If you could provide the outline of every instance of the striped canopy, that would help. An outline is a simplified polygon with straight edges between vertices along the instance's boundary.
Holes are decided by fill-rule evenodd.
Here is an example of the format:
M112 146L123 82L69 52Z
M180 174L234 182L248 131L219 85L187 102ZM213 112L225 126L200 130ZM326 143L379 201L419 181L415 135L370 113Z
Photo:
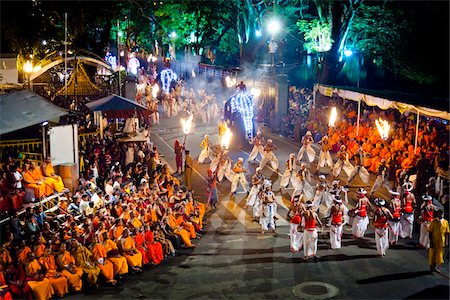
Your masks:
M108 96L92 102L85 104L92 111L100 111L105 113L107 118L127 118L131 115L135 113L140 116L148 117L148 115L152 112L144 106L132 100L114 94Z

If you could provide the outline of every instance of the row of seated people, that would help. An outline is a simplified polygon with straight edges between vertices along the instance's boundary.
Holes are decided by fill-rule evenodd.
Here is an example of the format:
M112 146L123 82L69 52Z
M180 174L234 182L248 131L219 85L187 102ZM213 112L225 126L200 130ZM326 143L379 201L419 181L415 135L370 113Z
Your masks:
M139 184L132 181L120 184L113 178L112 190L107 193L93 186L90 180L73 195L67 192L64 197L60 197L59 208L55 213L43 213L38 206L34 210L28 209L25 213L25 219L21 220L17 213L12 213L9 226L10 232L0 251L0 284L2 288L0 297L18 299L48 299L52 297L62 297L71 291L76 293L85 288L95 287L100 283L114 285L129 273L140 273L145 265L157 265L168 256L175 255L178 249L195 247L192 240L200 237L203 233L205 210L204 204L194 201L192 194L183 186L179 186L175 178L161 172L154 177L146 175ZM166 181L172 181L170 192L167 188Z

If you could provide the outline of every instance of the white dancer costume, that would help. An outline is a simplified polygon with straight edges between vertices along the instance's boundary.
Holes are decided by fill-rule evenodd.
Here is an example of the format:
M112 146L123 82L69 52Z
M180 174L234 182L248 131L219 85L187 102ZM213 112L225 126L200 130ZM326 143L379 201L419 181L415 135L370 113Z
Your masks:
M289 184L290 181L292 185L294 185L293 181L295 180L295 164L296 166L295 154L293 153L291 153L289 158L287 162L286 163L286 169L282 176L280 183L280 186L286 188Z
M388 217L393 217L387 209L383 207L385 203L385 201L381 199L375 199L375 203L378 207L374 214L375 239L377 251L379 255L384 256L386 255L386 252L389 247L389 231L387 227L387 223Z
M301 161L305 152L306 152L308 159L310 163L314 161L316 153L315 152L311 145L315 142L310 131L306 131L308 132L302 138L302 146L299 151L297 157L297 161Z
M316 189L314 198L313 203L316 211L317 210L318 210L323 203L329 210L331 207L332 201L331 196L329 192L329 187L326 181L326 179L325 175L320 175L319 177L319 181L316 185Z
M264 154L264 148L263 146L264 140L262 136L261 132L258 131L256 136L254 137L252 142L253 146L253 147L248 159L250 162L254 162L258 155L259 154L261 155L261 159L263 158Z
M200 146L202 149L202 150L198 158L198 163L201 164L208 158L212 161L212 152L210 148L211 145L209 140L208 135L204 135L204 138L201 143Z
M239 182L246 193L248 190L248 184L245 175L246 170L243 165L243 158L239 158L237 163L234 165L233 169L234 175L231 186L231 192L229 193L235 193L237 189L238 185Z
M347 180L347 185L354 179L356 175L359 175L363 183L367 184L368 183L370 179L370 175L366 168L363 165L362 150L361 148L358 152L359 160L355 157L356 160L358 160L356 164L353 168L352 171Z
M334 196L333 199L335 203L331 209L331 215L330 238L331 249L341 249L341 243L343 231L344 221L344 208L342 204L342 200L338 196Z
M295 196L303 193L304 197L306 201L311 200L313 199L314 195L314 190L310 183L311 182L311 178L309 170L308 171L303 163L300 170L297 173L295 178L296 179L292 181L294 188L293 197Z
M318 234L316 226L316 222L320 224L320 222L316 213L312 211L313 205L311 201L307 201L306 205L308 210L303 214L305 219L304 221L305 227L303 238L304 258L312 257L316 257L317 253Z
M424 202L421 207L421 223L420 228L419 245L424 248L428 249L430 246L429 234L428 230L430 222L433 220L434 216L434 212L436 208L432 203L432 197L428 195L425 195L421 198L425 201Z
M220 159L222 155L222 153L226 150L222 150L222 148L220 145L216 145L213 149L212 154L213 159L211 161L210 165L210 169L214 172L215 172L220 163Z
M274 218L277 212L277 205L275 201L275 197L272 191L268 191L270 192L265 193L264 197L265 199L263 206L263 212L260 218L259 224L260 223L261 225L262 233L264 233L264 231L271 230L275 231L275 220Z
M302 216L300 210L299 212L296 206L295 210L297 210L292 212L293 214L290 218L290 248L291 252L296 252L301 250L303 246L303 232L299 231L299 226L301 226L302 222Z
M278 169L279 164L278 160L273 151L277 149L277 148L273 143L271 139L269 139L265 147L264 148L264 154L259 166L262 170L268 161L276 172Z
M349 161L349 156L344 145L342 145L339 152L338 153L338 160L334 166L332 172L332 173L334 177L339 177L340 174L343 169L347 176L350 176L353 170L353 167Z
M317 166L317 170L326 166L329 166L332 170L333 168L333 161L330 154L329 150L331 149L331 145L330 145L328 136L325 135L319 143L320 145L321 143L321 149Z
M260 167L256 168L256 172L252 177L252 187L246 201L246 206L254 206L259 192L262 188L264 180L265 179L263 174L262 173Z
M227 153L224 153L220 159L220 163L218 167L218 173L217 177L219 182L221 182L225 178L231 182L232 182L234 177L234 173L232 170L232 162L230 158L228 157Z
M381 159L381 164L378 170L378 174L369 194L370 197L375 191L376 191L384 185L384 186L389 192L390 188L390 182L389 184L387 173L388 173L388 169L385 163L385 159Z
M369 223L369 219L367 214L367 210L370 205L369 199L366 197L367 191L360 187L357 192L359 198L358 202L356 206L355 215L352 226L352 233L355 238L363 238L366 231Z
M412 193L413 187L412 182L405 182L402 187L404 191L403 195L402 210L401 223L401 227L400 238L413 238L414 212L414 208L416 203L414 194Z
M401 231L401 203L399 195L399 192L392 191L388 191L395 196L390 202L390 210L393 217L392 218L388 220L389 228L389 243L392 244L396 244L398 241L399 235Z

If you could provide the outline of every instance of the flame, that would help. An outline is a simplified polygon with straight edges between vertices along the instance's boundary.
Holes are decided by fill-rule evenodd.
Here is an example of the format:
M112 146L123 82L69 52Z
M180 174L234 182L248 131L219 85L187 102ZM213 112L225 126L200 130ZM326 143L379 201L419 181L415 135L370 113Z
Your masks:
M231 131L227 126L224 134L221 139L221 145L224 149L228 149L232 136L233 135Z
M192 78L195 78L196 76L194 69L192 69L191 74Z
M225 79L225 80L227 87L232 87L236 85L236 80L235 78L231 79L230 76L226 76Z
M328 126L333 127L334 127L335 122L337 118L337 111L336 107L333 107L331 111L331 112L329 120Z
M261 94L261 89L257 88L251 88L250 94L254 96L255 98L260 96Z
M159 93L159 88L158 84L154 84L152 87L152 94L153 98L157 99L155 98L157 98L158 91Z
M181 123L183 131L185 135L189 134L192 126L193 116L194 115L190 115L188 119L187 120L183 119L181 119Z
M387 140L389 136L390 125L389 125L388 121L384 120L383 121L380 117L377 121L376 119L375 122L376 126L381 138L384 140Z

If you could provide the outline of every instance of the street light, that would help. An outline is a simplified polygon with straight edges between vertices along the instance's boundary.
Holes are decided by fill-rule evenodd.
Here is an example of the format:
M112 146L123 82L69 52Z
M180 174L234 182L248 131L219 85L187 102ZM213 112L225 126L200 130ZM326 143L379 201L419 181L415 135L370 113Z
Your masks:
M261 34L261 30L256 30L255 33L256 38L257 37L261 37L262 33Z
M347 57L349 57L353 55L353 51L351 49L348 49L344 50L344 55Z
M30 75L33 71L33 65L31 61L27 60L23 67L24 72L26 73L28 89L30 89Z
M270 20L267 26L268 31L273 35L277 34L281 29L281 24L277 19L273 19L271 20Z
M177 37L177 34L174 30L172 33L171 31L170 37L174 39Z

